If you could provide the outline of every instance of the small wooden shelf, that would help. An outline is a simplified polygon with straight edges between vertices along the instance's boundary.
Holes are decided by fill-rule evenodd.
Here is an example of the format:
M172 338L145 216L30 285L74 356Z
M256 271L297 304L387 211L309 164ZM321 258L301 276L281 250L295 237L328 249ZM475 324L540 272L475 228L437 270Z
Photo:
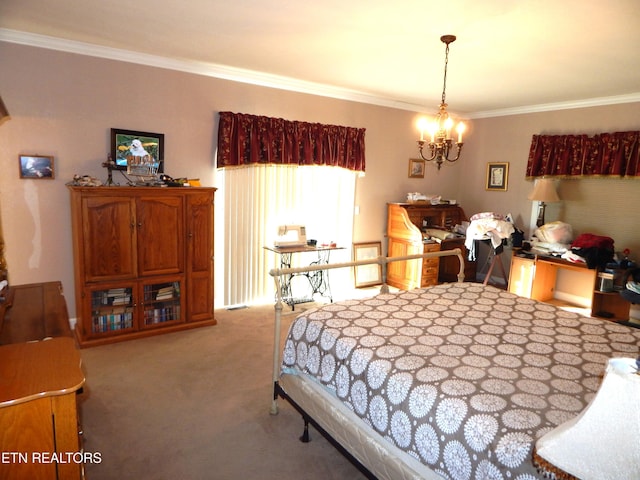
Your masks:
M630 307L630 303L620 296L620 291L605 292L594 290L592 304L592 315L598 317L604 318L616 321L626 321L629 319Z

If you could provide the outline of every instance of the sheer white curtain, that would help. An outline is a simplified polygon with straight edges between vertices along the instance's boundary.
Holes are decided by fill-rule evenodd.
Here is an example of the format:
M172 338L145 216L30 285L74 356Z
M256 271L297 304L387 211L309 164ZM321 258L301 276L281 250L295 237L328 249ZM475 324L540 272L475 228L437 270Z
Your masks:
M315 239L320 243L333 241L346 249L333 251L330 258L332 263L346 261L351 258L351 252L356 179L358 172L337 167L319 166L293 166L257 165L217 170L216 219L216 254L215 266L216 308L273 302L275 290L273 280L268 274L269 270L279 266L277 254L262 248L273 245L278 225L289 224L306 225L307 239ZM348 268L331 271L331 288L334 295L351 286L351 273ZM294 254L295 266L306 265L317 258L314 253ZM301 277L294 288L305 288Z

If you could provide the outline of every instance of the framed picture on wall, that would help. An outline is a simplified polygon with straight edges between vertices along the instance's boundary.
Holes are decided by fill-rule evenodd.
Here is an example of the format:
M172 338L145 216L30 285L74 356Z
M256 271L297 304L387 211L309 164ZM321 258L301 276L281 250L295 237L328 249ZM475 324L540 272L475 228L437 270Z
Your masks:
M369 265L355 266L355 287L358 288L382 284L382 269L380 264L371 264ZM353 249L354 261L358 261L375 259L381 255L381 242L362 242L353 244Z
M409 163L408 178L424 178L425 170L425 161L421 159L409 159Z
M55 179L54 162L54 156L32 155L19 155L19 175L21 179Z
M491 191L506 191L508 187L508 178L509 162L505 163L488 163L487 166L486 185L485 189Z

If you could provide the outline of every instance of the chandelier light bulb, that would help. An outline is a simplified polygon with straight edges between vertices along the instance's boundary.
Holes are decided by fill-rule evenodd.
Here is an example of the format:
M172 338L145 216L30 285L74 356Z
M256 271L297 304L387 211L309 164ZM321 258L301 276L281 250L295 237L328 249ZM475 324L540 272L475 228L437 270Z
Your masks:
M430 131L430 126L428 120L424 117L422 117L418 119L417 123L417 127L420 133L420 140L424 142L424 132L426 131Z
M462 135L464 132L466 127L464 123L463 122L459 122L456 128L456 130L458 134L458 138L457 143L462 143Z
M450 133L453 126L453 120L449 117L447 117L444 122L444 129L446 133L446 137L445 138L449 139L450 137Z

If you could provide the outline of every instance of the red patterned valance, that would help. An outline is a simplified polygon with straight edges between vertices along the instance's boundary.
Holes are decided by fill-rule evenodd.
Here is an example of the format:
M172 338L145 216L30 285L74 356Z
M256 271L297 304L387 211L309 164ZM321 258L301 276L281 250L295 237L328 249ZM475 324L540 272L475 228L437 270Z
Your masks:
M640 131L605 133L590 137L586 135L533 135L526 172L527 179L545 176L553 177L598 176L633 177L640 177Z
M220 112L220 120L218 138L217 167L221 168L257 164L306 165L320 165L337 166L357 171L365 171L365 129L296 121L289 121L284 119L227 112Z

